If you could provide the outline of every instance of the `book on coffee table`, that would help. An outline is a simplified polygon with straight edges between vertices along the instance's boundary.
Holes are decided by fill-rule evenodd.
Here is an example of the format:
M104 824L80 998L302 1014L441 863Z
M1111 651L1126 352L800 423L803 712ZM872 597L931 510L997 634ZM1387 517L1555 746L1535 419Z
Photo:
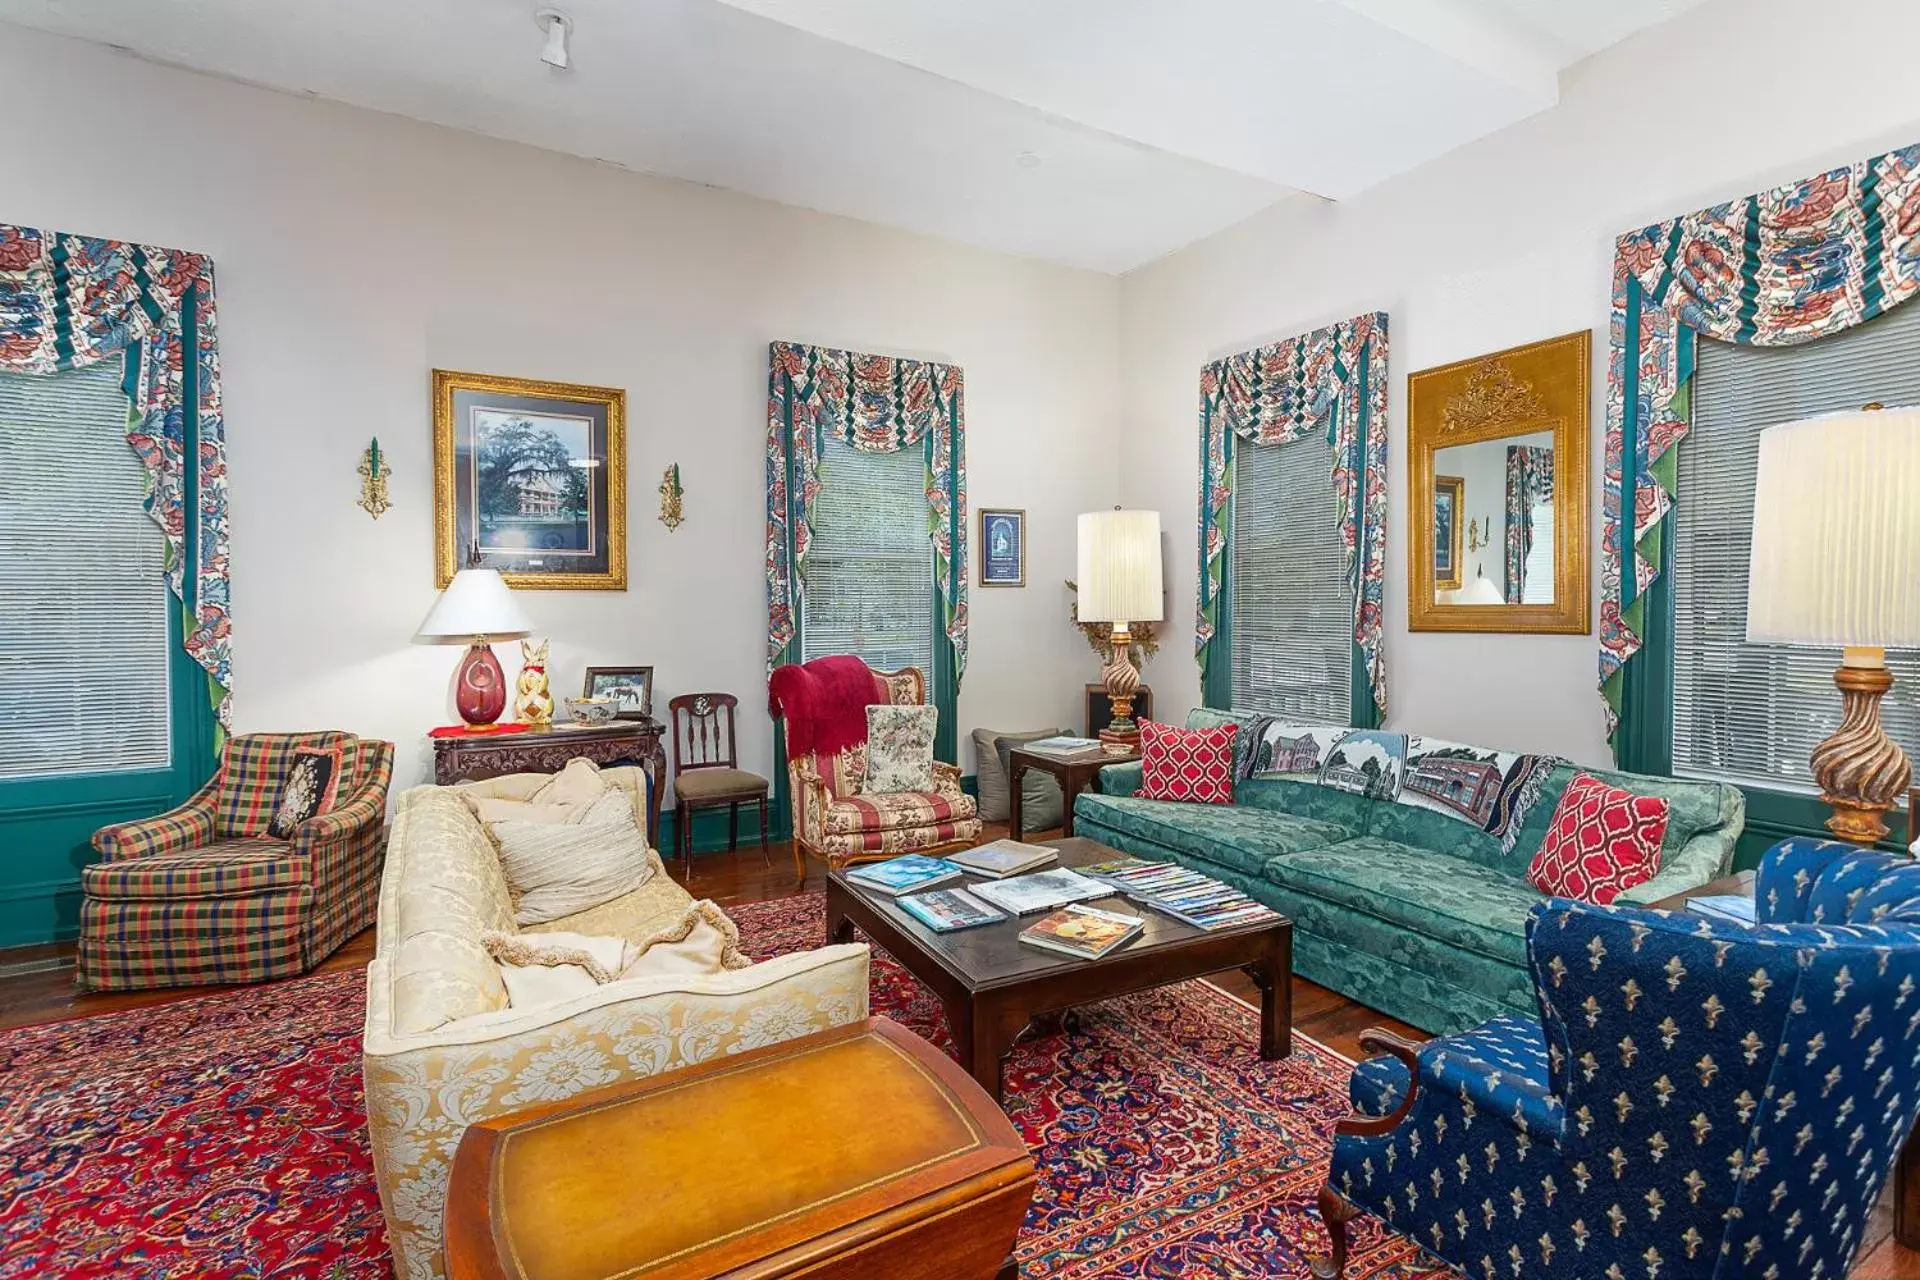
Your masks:
M970 892L1014 915L1028 915L1084 900L1112 896L1114 890L1109 885L1064 868L1059 868L970 886Z
M1100 959L1142 932L1144 919L1089 906L1075 904L1056 911L1022 930L1018 936L1022 943L1084 959Z
M897 901L900 907L934 932L945 933L993 924L1007 919L1006 914L980 900L960 887L900 897Z
M1057 851L1049 847L1007 839L1002 839L971 849L950 855L949 860L974 873L988 878L997 879L1036 869L1057 860Z
M961 868L950 861L915 854L899 857L884 862L853 867L845 872L846 879L862 887L896 897L933 888L959 879L963 873Z

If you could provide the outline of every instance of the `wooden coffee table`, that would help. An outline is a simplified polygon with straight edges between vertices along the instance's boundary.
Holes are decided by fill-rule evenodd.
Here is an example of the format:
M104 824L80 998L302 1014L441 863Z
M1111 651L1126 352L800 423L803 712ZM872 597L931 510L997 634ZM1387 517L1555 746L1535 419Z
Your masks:
M943 934L927 929L887 896L862 889L833 870L826 888L826 925L829 941L844 941L857 927L936 994L944 1004L964 1067L996 1098L1001 1095L1005 1062L1020 1034L1036 1016L1232 969L1248 971L1261 992L1260 1056L1271 1061L1291 1054L1291 922L1283 918L1207 933L1116 894L1093 903L1146 918L1144 932L1118 951L1096 961L1082 960L1022 944L1016 935L1037 916L1011 919L989 926ZM1059 850L1058 866L1076 867L1125 855L1088 839L1072 837L1045 842ZM968 876L965 884L981 883L981 877Z

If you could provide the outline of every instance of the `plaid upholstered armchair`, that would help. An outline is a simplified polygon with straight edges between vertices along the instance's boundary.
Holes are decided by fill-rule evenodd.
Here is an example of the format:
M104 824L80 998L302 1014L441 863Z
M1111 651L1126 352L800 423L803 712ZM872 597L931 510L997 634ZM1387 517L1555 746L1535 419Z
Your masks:
M101 828L92 840L103 861L85 867L75 982L90 990L126 990L183 985L264 981L306 972L371 923L378 892L384 814L392 764L392 744L333 731L313 733L241 735L228 741L220 771L184 805L157 817ZM299 823L286 840L267 833L297 747L342 747L334 804L323 813Z
M770 713L784 720L797 875L804 881L806 854L823 857L832 868L975 841L981 831L975 800L962 791L956 766L936 760L932 792L862 793L867 757L867 705L917 705L926 703L925 677L917 668L877 672L855 657L832 656L777 668L769 681Z

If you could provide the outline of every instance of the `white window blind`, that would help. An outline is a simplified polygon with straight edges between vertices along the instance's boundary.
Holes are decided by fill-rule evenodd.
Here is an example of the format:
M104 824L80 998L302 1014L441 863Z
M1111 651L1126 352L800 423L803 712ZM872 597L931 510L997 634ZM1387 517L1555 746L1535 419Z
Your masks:
M1678 447L1678 495L1673 523L1675 627L1673 753L1674 772L1788 790L1815 792L1808 763L1811 750L1839 726L1842 700L1831 679L1841 654L1837 648L1750 645L1744 640L1758 433L1766 427L1821 413L1855 409L1873 400L1896 406L1920 404L1920 305L1909 304L1845 333L1799 346L1772 349L1699 339L1691 431ZM1890 649L1886 658L1897 682L1880 707L1887 732L1910 750L1920 746L1920 653Z
M1531 541L1523 569L1521 604L1554 604L1555 580L1555 512L1552 501L1534 505L1531 512Z
M143 508L145 474L125 440L129 406L121 388L122 362L111 359L80 370L42 376L0 374L0 595L6 618L0 629L0 779L167 768L170 764L168 592L163 576L164 538Z
M925 451L917 445L891 453L864 452L830 438L821 454L821 487L813 510L813 544L803 567L802 660L837 654L855 655L882 671L917 666L931 683L933 672L933 561L925 487Z
M1347 724L1351 717L1353 595L1345 567L1331 476L1333 451L1324 437L1312 436L1283 445L1266 446L1236 441L1231 549L1231 696L1233 709L1258 711L1312 723Z

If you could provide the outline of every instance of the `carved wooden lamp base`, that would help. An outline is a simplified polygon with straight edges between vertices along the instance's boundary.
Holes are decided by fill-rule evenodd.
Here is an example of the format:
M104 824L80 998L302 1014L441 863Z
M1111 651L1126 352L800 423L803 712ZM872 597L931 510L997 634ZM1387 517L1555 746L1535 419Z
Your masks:
M1878 704L1894 682L1880 647L1846 647L1842 664L1833 677L1843 696L1843 721L1838 731L1815 748L1810 762L1823 799L1834 811L1825 825L1839 839L1870 846L1889 834L1883 817L1905 793L1911 780L1911 765L1905 753L1883 730Z
M1133 666L1130 656L1131 635L1126 622L1113 625L1111 636L1112 647L1110 661L1103 670L1103 680L1112 705L1112 721L1097 734L1105 749L1115 755L1129 754L1138 749L1140 738L1139 728L1132 717L1132 700L1141 683L1139 671Z

